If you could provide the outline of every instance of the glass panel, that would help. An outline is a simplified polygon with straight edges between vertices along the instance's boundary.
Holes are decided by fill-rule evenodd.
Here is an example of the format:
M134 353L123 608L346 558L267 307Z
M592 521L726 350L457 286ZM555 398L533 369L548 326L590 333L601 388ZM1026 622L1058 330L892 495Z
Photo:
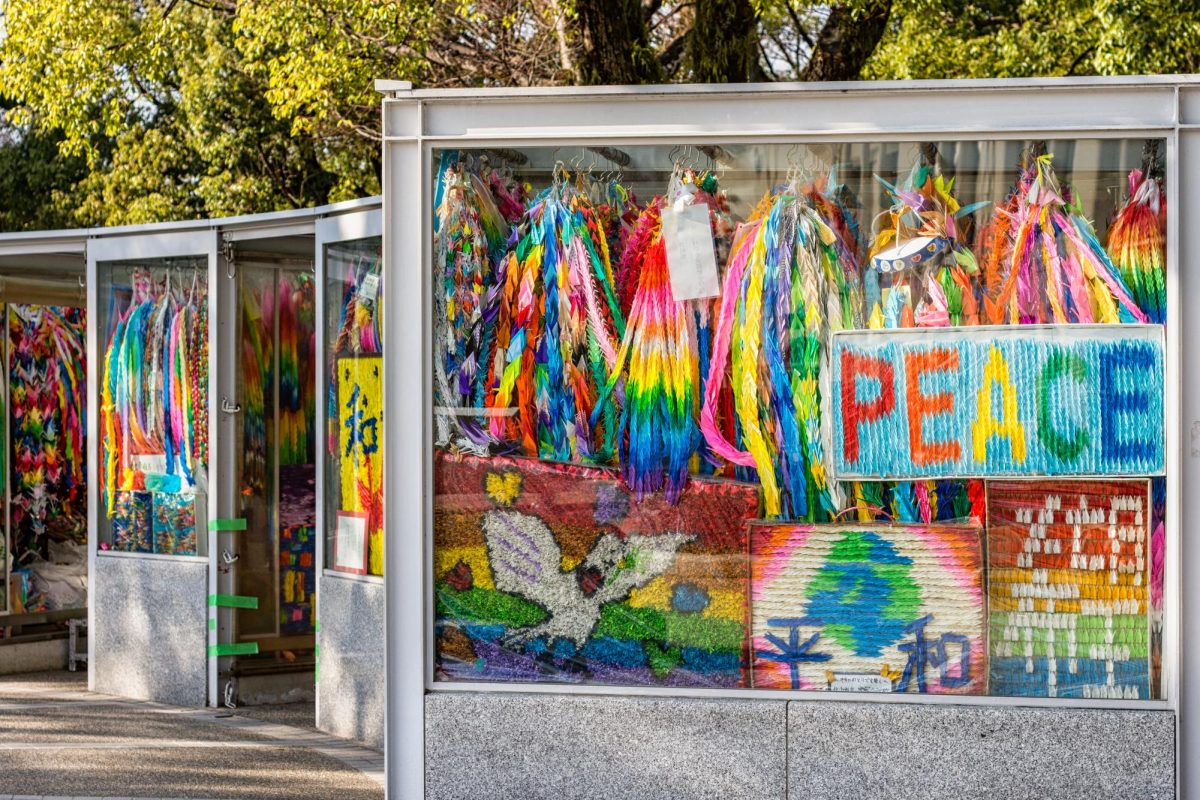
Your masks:
M4 349L8 366L5 397L6 455L3 497L13 568L11 589L7 579L9 552L0 536L0 607L16 613L85 607L87 574L86 395L86 312L79 306L11 302L2 307L7 321ZM21 278L9 278L17 291L5 290L5 297L23 294L29 299L80 301L73 276L62 280L65 291L46 281L28 287Z
M382 279L381 238L374 237L328 245L325 252L326 276L324 294L326 329L326 368L327 372L325 478L326 569L353 574L383 575L383 548L382 443L383 439L382 374Z
M99 329L105 351L101 371L101 503L99 542L100 549L173 555L205 555L207 522L208 450L208 327L207 260L201 257L99 263Z
M452 680L1135 699L1159 697L1165 489L1165 202L1162 140L1074 140L692 145L434 151L433 317L435 673Z
M312 594L315 588L315 462L314 283L309 273L240 266L241 350L240 390L242 455L240 462L242 515L247 521L236 567L238 594L259 598L258 609L238 609L238 631L241 638L312 633Z

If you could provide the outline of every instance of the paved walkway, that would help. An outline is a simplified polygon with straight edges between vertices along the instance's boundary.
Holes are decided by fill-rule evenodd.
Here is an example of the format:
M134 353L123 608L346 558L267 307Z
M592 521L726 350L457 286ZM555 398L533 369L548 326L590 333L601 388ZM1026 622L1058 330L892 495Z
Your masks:
M84 674L61 673L0 677L0 800L13 798L78 799L83 798L156 798L160 800L276 800L378 800L383 797L383 757L380 752L318 732L311 725L311 706L282 706L239 709L186 709L86 692Z

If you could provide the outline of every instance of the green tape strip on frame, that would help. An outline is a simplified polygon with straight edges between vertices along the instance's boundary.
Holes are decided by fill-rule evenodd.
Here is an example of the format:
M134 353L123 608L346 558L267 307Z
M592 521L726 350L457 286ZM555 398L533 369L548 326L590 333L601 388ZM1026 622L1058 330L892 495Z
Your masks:
M218 594L208 596L208 605L218 607L251 609L256 610L259 606L259 602L257 597Z
M245 531L247 528L247 521L243 518L225 518L223 519L213 519L209 521L208 526L209 531L217 532L226 531Z
M208 646L208 653L209 657L214 657L244 655L257 655L259 652L258 643L254 642L248 643L232 643L212 645Z

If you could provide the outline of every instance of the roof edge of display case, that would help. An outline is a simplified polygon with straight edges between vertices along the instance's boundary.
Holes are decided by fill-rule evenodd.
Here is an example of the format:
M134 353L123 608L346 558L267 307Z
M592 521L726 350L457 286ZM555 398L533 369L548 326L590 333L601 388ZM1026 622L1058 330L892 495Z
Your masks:
M202 231L217 228L222 230L268 228L379 207L382 202L381 196L371 196L313 207L226 217L102 227L11 232L0 232L0 252L48 252L27 248L40 247L53 247L52 252L83 252L87 239L184 231Z
M567 144L584 139L620 143L681 140L720 141L921 137L947 139L985 135L999 139L1039 135L1044 132L1131 135L1176 128L1185 123L1199 84L1196 76L1117 77L881 82L569 87L458 89L418 89L388 93L384 99L384 142L423 140L460 144L504 141L510 146L550 141Z
M690 83L670 84L461 88L415 88L403 81L376 80L376 90L382 93L402 94L417 100L472 97L493 99L508 98L527 100L535 97L556 96L625 96L692 95L707 96L717 94L810 94L814 93L909 92L967 89L990 92L1007 89L1022 91L1041 88L1156 87L1186 85L1200 86L1200 75L1184 74L1159 75L1087 76L1022 78L886 80L807 82L803 81L711 84Z

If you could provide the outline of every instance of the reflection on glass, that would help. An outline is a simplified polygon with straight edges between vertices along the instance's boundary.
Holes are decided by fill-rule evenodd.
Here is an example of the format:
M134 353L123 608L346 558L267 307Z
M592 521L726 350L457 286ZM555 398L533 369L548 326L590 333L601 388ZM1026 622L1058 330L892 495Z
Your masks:
M203 257L99 264L100 286L99 328L105 349L101 371L101 526L99 535L100 549L173 555L203 555L207 537L197 534L205 529L208 456L208 331L207 262Z
M242 450L240 473L242 515L247 521L237 564L238 593L259 598L258 608L238 611L238 631L242 638L312 633L315 586L315 357L315 288L310 273L244 265L240 270L240 392L242 411L240 419Z
M324 291L327 351L325 356L327 369L325 479L326 568L344 573L383 575L383 488L382 279L381 239L375 237L331 245L326 248L326 285Z
M668 146L435 152L433 259L434 555L436 676L454 680L1137 699L1158 697L1162 621L1166 212L1161 140L1098 140Z

